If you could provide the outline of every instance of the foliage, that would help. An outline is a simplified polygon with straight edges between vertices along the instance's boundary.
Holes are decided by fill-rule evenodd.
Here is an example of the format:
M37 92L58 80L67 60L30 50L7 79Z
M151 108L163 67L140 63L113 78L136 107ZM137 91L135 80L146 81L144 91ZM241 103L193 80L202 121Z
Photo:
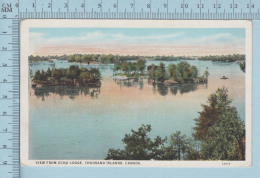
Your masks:
M164 82L165 80L169 79L182 83L189 81L194 81L198 76L198 68L197 70L196 66L191 66L189 63L185 62L179 62L177 65L173 64L169 64L168 67L168 71L166 71L165 65L162 63L159 64L159 66L155 66L153 63L149 68L150 70L148 71L149 77L160 82Z
M30 55L28 58L29 61L32 62L47 61L53 62L52 61L52 59L57 59L59 60L64 59L62 60L66 59L66 55L59 56L55 55L57 56L43 56L35 55L37 56Z
M240 68L244 73L246 69L246 65L245 60L244 62L240 62L238 63L240 67Z
M168 67L169 76L173 79L176 77L176 65L172 64L169 64Z
M228 89L224 88L217 89L216 93L210 95L208 101L209 105L202 105L203 111L199 113L199 118L195 119L196 127L194 128L195 132L193 135L195 139L202 141L201 147L201 151L202 159L219 160L239 160L244 159L245 147L244 141L245 139L245 126L238 116L237 112L235 107L231 106L231 100L228 96Z
M115 63L113 64L125 62L131 60L136 60L141 58L145 58L150 59L161 61L166 61L187 60L195 60L196 58L197 57L181 56L134 56L136 55L131 56L127 55L127 56L116 55L108 54L109 55L101 54L79 54L65 55L65 54L61 56L54 55L56 56L35 56L31 55L28 57L30 62L45 61L52 61L52 59L65 60L72 62L88 63L95 62L99 62L104 64L107 63ZM218 55L212 56L204 56L197 58L200 60L224 61L232 62L237 61L244 61L245 59L245 55L241 54L234 54L232 55L222 55L216 56Z
M116 72L120 70L124 72L124 74L126 74L130 75L132 73L138 74L139 73L143 74L145 68L146 60L142 59L138 59L137 62L130 62L116 63L114 66L113 71Z
M199 57L199 60L204 60L219 61L233 62L238 61L244 61L245 59L245 55L243 54L234 54L232 55L223 55L205 56Z
M129 60L134 60L138 59L138 56L124 56L108 54L109 55L101 54L72 54L74 55L70 55L66 56L66 60L68 60L70 62L88 63L95 62L99 62L104 64L107 63L113 63L115 64L125 62Z
M151 126L149 125L142 125L138 130L138 131L131 130L132 134L126 134L123 140L122 140L126 145L124 149L125 150L121 150L109 149L106 159L128 160L144 160L159 159L163 149L163 144L166 140L158 136L153 140L146 135L151 131Z
M198 74L198 71L196 67L195 66L191 66L189 63L185 62L181 62L177 64L176 69L176 78L179 79L188 80L196 78Z
M195 58L194 57L184 56L157 56L153 59L160 61L169 61L184 60L195 60Z
M126 134L123 140L122 140L125 145L124 149L109 149L106 159L125 160L152 160L150 159L159 160L245 160L245 125L239 118L235 107L231 105L232 101L228 96L228 91L225 87L217 89L216 93L210 95L208 99L208 105L202 105L203 109L199 114L199 118L195 119L196 124L194 136L194 139L190 138L178 131L171 135L169 141L158 136L153 140L147 135L151 130L151 125L143 125L136 131L132 130L132 134Z
M156 71L155 69L155 77L157 80L158 81L163 82L166 78L166 73L165 64L161 62L160 63L158 67Z
M158 136L153 140L149 138L148 134L151 130L151 125L142 125L137 131L131 130L132 134L126 134L123 140L122 140L124 144L126 144L123 150L117 149L109 149L106 159L121 160L178 160L185 159L185 156L189 156L189 158L194 159L198 159L194 155L196 151L193 148L193 140L185 135L182 135L180 131L178 131L170 136L170 140L168 145L166 145L167 141L167 138L162 139L162 138ZM182 158L181 156L182 153Z
M41 70L36 71L34 75L33 76L33 81L36 83L47 83L63 80L77 80L81 83L95 83L100 81L101 79L101 74L99 70L100 69L93 68L89 69L85 68L79 68L78 66L74 65L73 65L68 68L61 68L57 69L53 68L52 69L48 68L46 72L44 70L40 71Z
M176 156L177 154L177 159L180 160L181 160L181 152L183 155L183 160L185 155L185 154L187 151L192 149L192 139L188 138L185 134L183 135L182 136L180 131L176 131L178 132L172 134L170 138L170 147L177 153Z

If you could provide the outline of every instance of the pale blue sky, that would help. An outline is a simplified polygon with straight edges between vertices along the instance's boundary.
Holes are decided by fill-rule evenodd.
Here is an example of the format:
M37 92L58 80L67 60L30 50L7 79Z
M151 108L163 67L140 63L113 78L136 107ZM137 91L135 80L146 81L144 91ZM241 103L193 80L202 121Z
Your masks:
M151 29L145 28L130 28L132 29L126 28L72 28L30 28L30 32L35 33L42 33L44 34L43 38L46 39L56 38L73 37L77 37L84 36L85 34L97 32L105 33L110 34L123 34L130 37L142 36L142 37L154 35L154 36L167 35L179 33L183 33L183 35L181 36L176 37L175 39L179 39L184 37L187 38L200 38L209 36L219 34L227 33L232 35L235 37L244 38L245 36L245 29L241 28L209 28L205 29L195 28L177 28L179 29L174 28L168 29L170 28L155 28ZM219 39L222 40L227 40L225 39Z
M189 55L199 55L199 51L203 53L200 49L198 49L199 46L205 50L205 54L217 53L221 54L244 53L245 41L245 29L241 28L30 28L30 50L32 54L37 53L41 50L36 48L51 46L59 49L60 53L66 53L66 49L62 52L61 48L65 49L66 44L70 49L78 45L78 49L89 46L89 48L83 50L81 53L90 53L103 52L91 49L90 51L90 46L93 48L104 48L104 53L109 53L108 49L107 46L125 46L128 50L130 46L139 46L139 48L131 49L131 53L149 55L148 47L161 45L160 46L165 49L161 51L159 47L155 48L158 50L158 56L167 53L166 55L176 54L187 53L187 48L189 48ZM111 52L110 53L127 54L130 52L125 50L123 52L110 48ZM150 55L157 55L154 50ZM76 50L75 52L81 52ZM191 51L195 51L192 54ZM186 49L182 51L181 49Z

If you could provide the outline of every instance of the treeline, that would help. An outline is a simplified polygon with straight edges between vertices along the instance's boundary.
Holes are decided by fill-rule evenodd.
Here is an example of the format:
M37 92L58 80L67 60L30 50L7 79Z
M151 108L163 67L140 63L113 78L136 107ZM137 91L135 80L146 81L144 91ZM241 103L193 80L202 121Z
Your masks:
M122 141L125 145L124 149L109 149L106 159L119 160L245 160L245 125L239 118L235 107L231 106L231 100L228 96L228 92L226 88L219 88L215 93L210 95L208 99L208 105L202 105L203 110L199 113L199 117L195 119L196 126L194 128L193 138L190 138L178 131L172 134L169 138L162 138L158 136L152 140L148 135L151 130L151 125L142 125L137 131L131 130L132 134L126 134Z
M101 74L99 70L100 69L93 68L89 69L85 68L80 68L75 65L73 65L68 68L61 68L57 69L53 68L52 69L48 68L47 71L41 70L37 70L33 76L33 77L32 81L37 84L54 85L78 85L95 84L99 83L101 79Z
M75 55L70 55L66 56L66 59L70 62L88 63L95 62L99 62L105 64L114 63L121 63L125 61L134 60L136 60L140 57L138 56L124 56L116 55L108 54L110 55L101 54L103 55L97 54L73 54Z
M232 55L222 55L206 56L200 57L197 59L202 60L218 61L231 62L240 61L244 61L245 59L245 55L243 54L234 54Z
M154 57L154 60L163 61L169 61L184 60L195 60L195 58L194 57L186 56L158 56Z
M137 56L133 55L134 56L126 55L128 56L117 55L107 54L109 55L101 54L72 54L74 55L50 56L35 56L31 55L29 56L29 60L30 62L47 61L51 61L54 59L62 60L66 60L70 62L88 63L99 62L104 64L108 64L113 63L113 64L118 63L120 63L131 60L136 60L140 58L145 58L141 56Z
M206 71L201 75L203 76L198 76L198 70L196 66L193 66L186 62L184 62L182 61L176 65L174 64L170 64L169 63L167 71L164 63L160 63L158 67L153 64L147 68L149 78L153 79L154 81L163 82L166 80L171 80L167 82L169 82L171 81L179 83L192 82L206 82L209 74L208 71Z
M37 55L37 56L30 55L28 58L29 62L35 62L44 61L48 61L52 62L54 60L52 59L64 60L66 59L66 55L59 56L55 55L57 56L41 56Z
M120 63L120 62L115 63L114 68L113 66L113 71L116 73L120 72L120 75L122 70L123 74L128 75L126 76L131 76L138 75L140 72L140 74L144 74L144 71L146 66L145 63L146 65L146 60L144 59L140 59L140 58L135 62L124 62Z

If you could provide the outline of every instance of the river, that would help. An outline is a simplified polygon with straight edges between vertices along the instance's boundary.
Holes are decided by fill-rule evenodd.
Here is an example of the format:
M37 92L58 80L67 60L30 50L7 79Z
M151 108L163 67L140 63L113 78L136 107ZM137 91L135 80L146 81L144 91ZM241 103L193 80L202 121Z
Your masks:
M113 64L99 65L76 64L82 67L95 67L100 69L102 76L102 84L100 88L52 87L42 90L35 90L29 86L29 159L105 159L109 148L122 149L124 146L122 140L125 134L131 132L131 129L137 130L143 124L150 124L152 128L149 136L153 137L157 136L168 137L173 133L180 130L184 134L191 136L195 125L194 119L198 117L198 112L202 110L201 104L206 104L208 96L216 91L217 88L224 86L229 89L229 95L233 100L232 105L236 107L240 118L245 121L245 75L240 69L238 64L234 62L219 62L192 60L187 62L197 67L200 74L208 67L209 75L208 84L195 85L187 84L173 87L159 86L153 85L145 79L142 81L116 81L112 78L113 72ZM29 63L29 68L34 72L39 69L47 70L48 67L67 68L75 63L55 59L53 63L45 61ZM158 64L160 61L148 61L146 65L150 65L151 63ZM223 76L230 78L226 80L219 79ZM164 62L166 66L171 62ZM178 60L172 63L178 63Z

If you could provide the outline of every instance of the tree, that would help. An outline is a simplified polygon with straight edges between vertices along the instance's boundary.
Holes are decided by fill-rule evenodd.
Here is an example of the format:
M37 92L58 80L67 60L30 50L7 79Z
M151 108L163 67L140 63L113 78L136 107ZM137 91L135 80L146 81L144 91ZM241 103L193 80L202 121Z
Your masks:
M75 79L79 78L80 72L80 68L78 66L74 65L73 65L69 67L69 73L70 71L69 76L69 78L74 79Z
M237 63L239 64L240 68L243 72L245 72L246 66L246 65L245 61Z
M191 144L192 140L185 135L186 134L182 135L181 136L181 132L179 131L175 132L175 133L171 135L170 140L170 146L177 154L177 159L180 160L181 160L181 152L183 156L182 157L184 160L186 152L191 149Z
M113 149L109 149L108 154L106 158L107 160L111 159L122 160L145 160L158 159L162 158L161 154L162 154L163 145L163 144L166 140L166 138L164 139L158 136L153 140L152 139L148 137L148 133L152 130L150 125L142 125L138 130L138 131L131 130L132 134L126 134L122 141L126 145L124 149L122 150L118 149L118 150Z
M88 69L83 69L85 70L81 69L81 73L80 74L79 79L81 79L81 82L84 83L84 81L89 79L90 77L90 75Z
M122 62L121 69L123 72L124 70L125 75L128 71L128 64L129 63L125 62L123 64Z
M164 63L160 62L160 63L157 70L155 72L155 76L158 81L163 82L165 79L166 74L165 65Z
M144 59L138 59L137 62L137 67L142 74L145 68L146 60Z
M169 77L173 79L176 77L176 65L172 64L169 64L168 67Z
M51 72L50 68L48 68L46 74L49 78L51 76Z
M204 158L208 159L217 160L244 160L245 158L244 153L245 155L245 145L243 140L245 139L245 126L243 122L238 118L236 108L232 107L223 112L218 116L218 120L213 126L209 128L210 135L211 135L210 139L206 140L202 144L201 152Z
M151 68L149 73L150 77L154 80L154 83L156 79L155 70L155 65L153 64L152 63Z
M237 112L235 107L231 106L232 101L228 96L228 91L225 87L217 89L216 93L210 95L208 101L209 105L202 105L203 109L199 117L195 120L196 124L194 136L194 138L202 142L201 147L201 154L203 159L220 160L241 160L245 159L245 126L238 116Z
M42 70L39 76L39 80L44 81L46 81L47 80L47 76L44 70Z
M190 77L194 79L195 78L197 78L198 74L198 70L196 66L191 66L191 76Z
M34 75L33 80L40 80L40 74L41 76L40 70L37 70Z
M78 62L83 62L81 60L81 56L79 55L75 55L75 61Z
M116 71L120 70L120 65L119 64L115 64L113 68L113 72L118 72Z
M102 76L101 78L101 74L99 70L100 69L92 68L91 68L89 72L91 77L90 77L93 83L94 82L101 80Z

